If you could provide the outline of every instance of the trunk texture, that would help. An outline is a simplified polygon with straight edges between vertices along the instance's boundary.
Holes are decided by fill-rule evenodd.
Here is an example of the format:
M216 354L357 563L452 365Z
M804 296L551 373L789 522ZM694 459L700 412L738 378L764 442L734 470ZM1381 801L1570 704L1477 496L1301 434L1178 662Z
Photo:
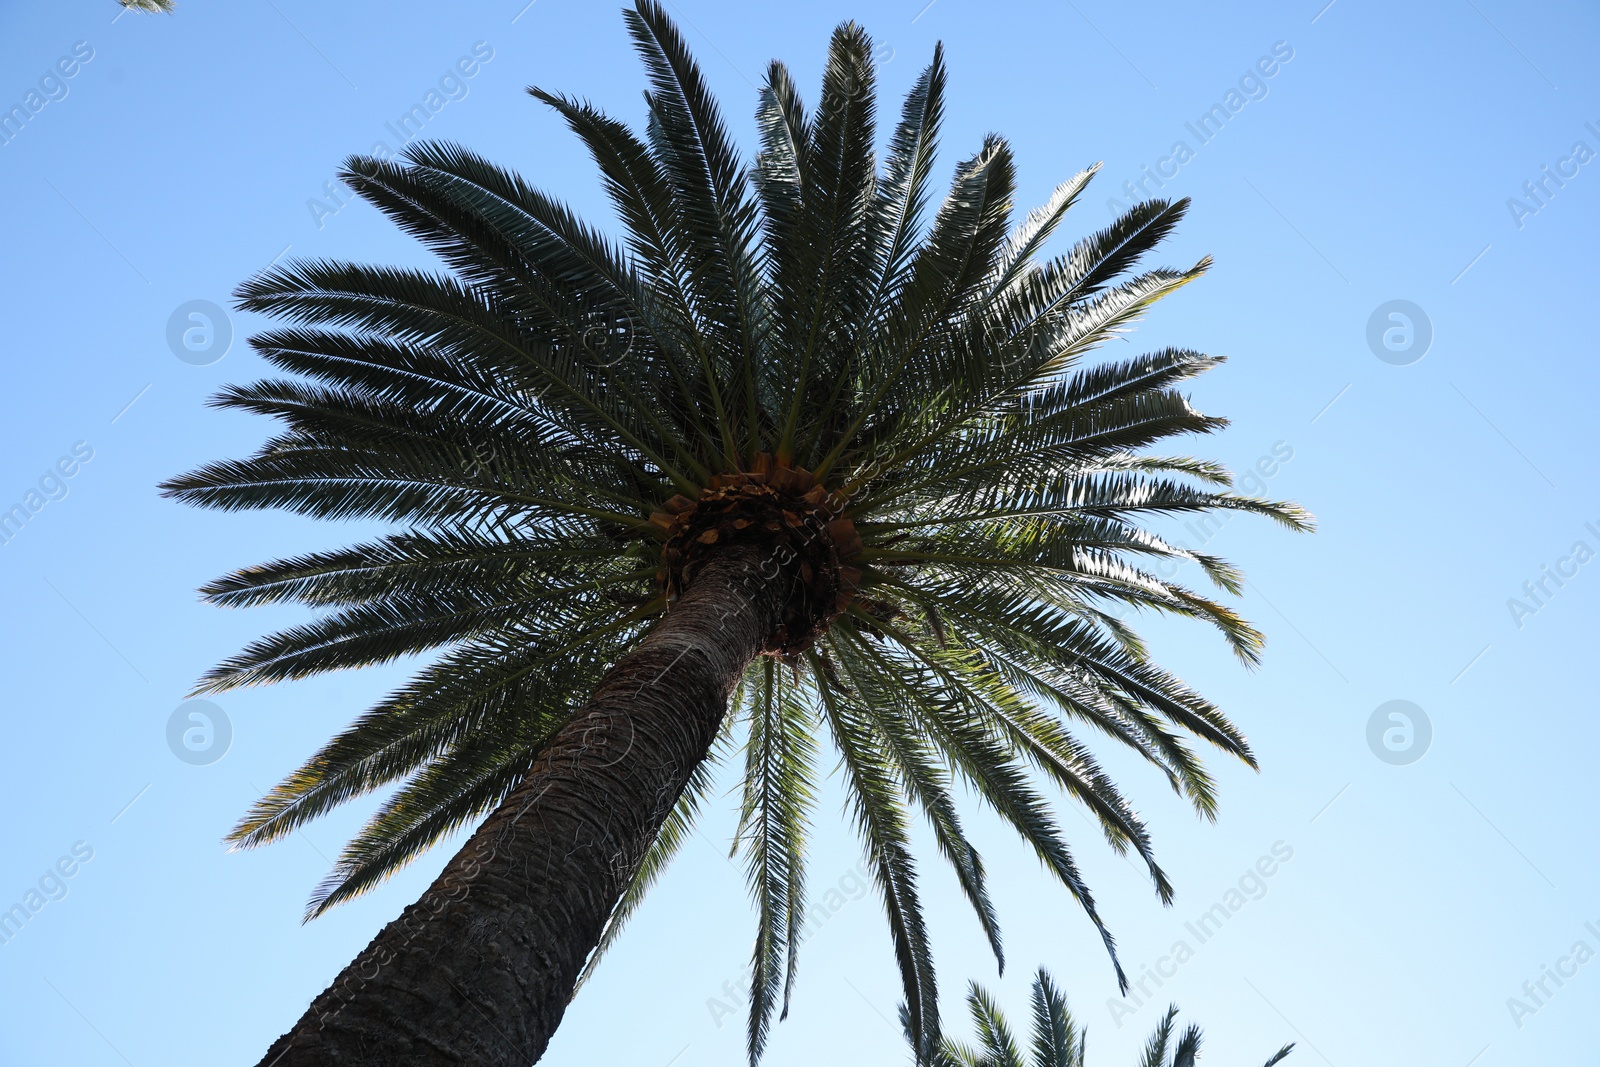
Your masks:
M780 620L789 580L770 553L749 546L733 546L706 565L656 628L609 672L593 696L501 806L492 813L419 900L388 925L269 1050L259 1067L425 1067L466 1064L526 1067L540 1058L561 1018L583 964L597 944L606 920L718 730L733 686Z

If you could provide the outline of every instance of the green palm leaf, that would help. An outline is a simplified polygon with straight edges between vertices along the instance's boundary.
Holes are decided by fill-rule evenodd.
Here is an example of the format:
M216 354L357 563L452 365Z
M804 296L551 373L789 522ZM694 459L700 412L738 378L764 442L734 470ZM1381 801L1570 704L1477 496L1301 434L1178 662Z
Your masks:
M1032 1039L1026 1056L1003 1011L982 986L972 982L966 999L978 1043L976 1048L945 1038L933 1062L940 1067L1085 1067L1087 1028L1076 1023L1063 994L1048 972L1042 968L1035 977L1031 992ZM1203 1036L1199 1026L1189 1025L1173 1040L1178 1010L1174 1006L1162 1017L1147 1040L1140 1059L1140 1067L1195 1067ZM1263 1065L1273 1067L1290 1054L1293 1044L1286 1044ZM907 1039L914 1044L914 1035L907 1024ZM903 1025L907 1017L902 1009Z

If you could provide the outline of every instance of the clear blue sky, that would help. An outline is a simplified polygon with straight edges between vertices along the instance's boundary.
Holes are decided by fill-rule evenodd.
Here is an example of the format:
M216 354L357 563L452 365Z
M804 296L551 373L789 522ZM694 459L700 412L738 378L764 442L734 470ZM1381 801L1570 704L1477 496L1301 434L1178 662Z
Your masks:
M979 932L930 848L926 876L949 1018L966 978L983 979L1020 1009L1032 967L1051 967L1089 1028L1098 1064L1124 1064L1167 999L1207 1026L1213 1063L1246 1063L1296 1039L1295 1064L1517 1065L1592 1057L1600 962L1571 956L1577 941L1600 953L1594 644L1600 577L1593 407L1600 135L1597 12L1588 4L1439 3L1003 4L939 0L743 4L673 1L746 146L761 65L781 55L813 97L829 30L853 16L881 40L882 85L900 95L941 38L952 68L944 167L995 129L1016 145L1026 208L1084 163L1106 161L1070 232L1102 226L1127 180L1196 200L1166 259L1216 258L1212 274L1167 302L1119 352L1182 343L1231 358L1195 390L1201 406L1235 421L1202 447L1316 512L1322 531L1298 538L1240 517L1209 533L1206 545L1246 565L1245 610L1271 637L1264 669L1246 673L1201 626L1154 628L1157 653L1235 714L1263 757L1262 775L1219 763L1224 802L1217 825L1199 823L1148 770L1111 759L1148 816L1179 895L1172 911L1073 814L1077 850L1133 972L1166 971L1155 1002L1112 1012L1113 980L1089 924L1020 846L980 819L1013 968L997 983ZM324 188L344 154L398 141L389 126L438 89L424 134L464 141L612 225L588 163L562 127L521 91L531 83L587 96L636 123L643 81L613 5L560 0L366 4L362 15L300 0L183 1L175 17L121 16L111 0L0 7L0 107L24 106L0 143L6 386L0 396L0 509L24 508L0 545L0 662L6 701L0 905L40 904L0 951L0 1063L250 1064L373 933L417 895L445 857L437 854L370 897L302 927L302 903L363 811L345 812L261 853L227 855L218 841L247 803L400 677L389 670L225 697L229 750L209 765L180 761L168 744L168 721L200 671L294 611L226 612L197 603L196 585L233 567L352 539L361 532L276 516L200 513L157 498L158 479L258 443L267 424L203 407L210 392L263 373L242 340L262 323L236 314L225 357L168 346L168 320L188 301L224 302L237 283L281 255L421 263L423 254L362 204L335 209ZM752 927L741 875L723 858L733 815L721 806L570 1011L546 1063L737 1064L743 1016L713 1017L744 969ZM891 950L875 903L849 899L855 841L832 815L820 822L813 885L842 887L836 910L805 945L798 997L767 1062L903 1062ZM1422 708L1432 732L1421 759L1395 764L1406 724L1372 715L1394 699ZM1202 943L1187 926L1220 902L1228 920Z

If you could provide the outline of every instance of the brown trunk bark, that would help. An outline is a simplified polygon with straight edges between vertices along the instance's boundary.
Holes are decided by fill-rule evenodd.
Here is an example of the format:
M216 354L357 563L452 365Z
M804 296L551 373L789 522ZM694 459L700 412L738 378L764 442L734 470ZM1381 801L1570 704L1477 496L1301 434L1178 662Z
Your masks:
M780 619L788 577L769 554L748 546L730 546L726 554L708 563L655 629L608 673L596 692L502 805L493 812L418 901L388 925L270 1049L259 1067L424 1067L467 1064L526 1067L540 1058L562 1016L581 968L599 940L603 925L698 763L705 758L724 714L730 690Z

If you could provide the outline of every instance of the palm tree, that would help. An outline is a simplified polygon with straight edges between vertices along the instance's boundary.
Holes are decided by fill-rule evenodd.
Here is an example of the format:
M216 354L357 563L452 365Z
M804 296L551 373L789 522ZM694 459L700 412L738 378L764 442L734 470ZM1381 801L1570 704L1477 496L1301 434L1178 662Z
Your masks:
M176 7L174 0L117 0L124 8L152 13L171 13Z
M970 985L967 1000L981 1046L975 1049L944 1039L935 1060L936 1067L1085 1067L1086 1028L1075 1024L1064 995L1055 986L1048 972L1042 968L1035 977L1031 993L1032 1021L1031 1062L1025 1056L1003 1014L985 990L975 983ZM1178 1009L1171 1007L1152 1033L1141 1058L1140 1067L1193 1067L1201 1049L1202 1031L1191 1023L1174 1042L1173 1033ZM1271 1067L1286 1058L1294 1046L1287 1043L1262 1066ZM908 1040L915 1041L908 1028Z
M754 1061L793 985L806 897L805 858L824 746L832 742L888 924L914 1030L930 1051L938 1034L934 971L909 839L910 807L921 809L996 952L1002 946L980 856L963 832L952 788L963 782L1014 827L1112 945L1036 777L1090 810L1113 848L1140 855L1163 902L1172 896L1142 823L1072 727L1098 732L1144 756L1206 817L1215 813L1214 783L1188 744L1195 737L1255 765L1245 739L1219 709L1149 660L1123 609L1145 608L1209 620L1248 664L1262 638L1228 607L1153 574L1139 561L1186 560L1225 591L1238 592L1237 571L1140 526L1145 518L1231 508L1307 528L1300 508L1236 494L1218 464L1146 451L1154 441L1221 428L1177 390L1221 359L1182 348L1091 364L1088 354L1207 267L1133 269L1182 217L1186 202L1147 201L1054 259L1037 255L1095 171L1080 172L1012 228L1013 154L998 136L962 163L930 222L925 216L947 76L939 50L911 89L878 172L871 40L852 23L834 32L819 104L808 112L782 64L772 63L759 99L761 151L747 170L678 31L654 0L624 14L651 83L643 138L579 100L535 89L591 150L625 229L619 244L513 174L456 145L415 142L398 159L351 158L343 180L441 258L448 271L289 261L243 285L239 306L286 321L251 343L289 377L225 389L215 404L275 416L287 426L250 459L215 463L164 484L167 494L198 505L395 521L402 529L377 541L243 569L202 590L217 605L306 603L328 614L254 643L204 676L198 694L443 651L263 797L230 835L237 848L267 844L353 797L399 783L314 895L308 917L370 889L444 837L488 815L424 896L372 942L262 1062L279 1064L530 1063L541 1055L571 996L689 832L722 760L744 761L738 837L758 910L748 1043Z

